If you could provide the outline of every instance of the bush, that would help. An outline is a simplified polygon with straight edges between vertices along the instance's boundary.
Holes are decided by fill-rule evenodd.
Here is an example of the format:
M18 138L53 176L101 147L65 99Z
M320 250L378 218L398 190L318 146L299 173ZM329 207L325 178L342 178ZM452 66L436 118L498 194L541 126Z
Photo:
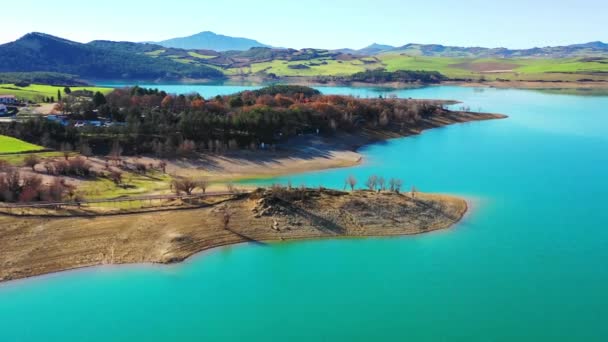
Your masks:
M199 185L197 182L189 178L181 178L179 179L174 179L172 182L172 188L174 192L178 195L180 195L183 193L188 194L186 195L191 195L192 193Z
M34 154L29 154L24 160L23 165L24 163L24 166L32 168L32 171L35 171L35 166L41 162L40 158Z

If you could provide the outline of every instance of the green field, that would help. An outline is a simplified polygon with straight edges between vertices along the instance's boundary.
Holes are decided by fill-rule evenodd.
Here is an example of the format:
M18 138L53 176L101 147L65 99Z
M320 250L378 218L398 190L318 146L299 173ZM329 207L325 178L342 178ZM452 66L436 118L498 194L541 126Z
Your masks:
M130 173L123 174L123 182L129 187L117 187L111 180L104 178L98 178L95 180L85 182L79 191L82 195L88 199L93 199L114 198L124 196L133 196L144 195L156 192L168 192L170 188L171 176L157 172L152 172L145 175Z
M193 57L200 59L212 59L217 57L218 56L204 55L191 51L187 53Z
M0 154L17 153L35 151L39 151L44 149L43 147L31 144L11 137L0 135Z
M270 62L258 63L252 64L251 69L253 73L263 72L276 74L278 76L345 76L371 69L383 68L383 65L379 63L373 63L367 64L357 59L350 61L340 61L328 59L314 59L303 61L289 61L277 60ZM229 75L238 75L242 71L246 73L249 72L249 68L233 68L223 71ZM303 65L307 67L303 69L293 69L288 66L296 66Z
M47 97L53 97L57 100L57 94L58 90L61 91L62 97L64 94L64 87L60 86L56 86L32 84L26 87L19 87L12 84L0 84L0 95L14 95L18 98L36 102L43 102L42 100ZM114 89L92 86L88 86L84 87L69 87L73 91L86 90L95 92L99 91L106 94L112 91Z
M27 156L31 155L35 155L41 159L62 157L64 153L60 152L41 152L37 153L33 153L11 154L0 154L0 161L4 161L14 166L22 166Z
M392 53L346 61L339 61L328 58L321 58L303 61L292 61L276 60L269 62L251 64L251 73L273 73L279 76L344 76L372 69L384 68L389 71L412 70L437 71L451 78L483 79L492 80L498 79L515 80L574 81L582 79L608 80L608 59L587 60L582 58L552 59L540 59L524 58L512 59L490 58L462 58L413 56ZM223 71L228 75L249 74L249 68L231 68ZM308 68L294 69L288 66L303 65Z

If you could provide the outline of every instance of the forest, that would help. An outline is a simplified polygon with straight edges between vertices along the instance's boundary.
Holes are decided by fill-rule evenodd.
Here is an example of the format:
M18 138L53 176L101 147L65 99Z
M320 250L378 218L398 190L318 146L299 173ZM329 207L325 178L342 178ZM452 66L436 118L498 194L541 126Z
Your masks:
M122 152L130 155L151 154L165 158L188 155L197 152L220 152L232 149L257 149L263 146L276 147L291 137L306 134L318 134L329 136L342 132L356 132L366 129L405 129L416 124L421 118L445 111L440 104L423 101L387 98L362 99L348 96L324 95L310 87L278 85L256 90L205 99L198 94L171 94L155 89L146 89L138 87L117 89L105 96L99 92L89 101L72 101L69 95L62 99L61 108L71 120L107 120L115 124L108 127L86 127L76 128L71 125L64 126L46 119L39 119L0 125L0 133L53 149L59 149L67 144L76 147L86 144L97 154L107 154L116 143L120 144Z

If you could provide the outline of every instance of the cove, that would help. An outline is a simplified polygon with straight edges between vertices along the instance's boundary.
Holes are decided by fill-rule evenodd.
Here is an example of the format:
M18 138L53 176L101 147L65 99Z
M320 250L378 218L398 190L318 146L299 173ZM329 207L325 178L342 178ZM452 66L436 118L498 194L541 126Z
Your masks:
M319 88L324 93L351 94L363 97L391 96L460 100L473 109L510 115L508 120L466 123L428 131L419 136L393 140L363 147L364 163L358 167L302 174L254 182L264 184L283 182L341 188L346 177L352 174L362 180L371 174L402 178L407 186L416 185L421 191L448 193L469 198L473 206L465 221L450 230L412 237L313 241L261 245L248 244L217 249L197 256L182 264L164 267L147 265L94 268L0 284L0 341L56 341L75 340L98 341L195 341L344 340L353 341L386 340L439 341L605 341L608 337L605 319L608 315L608 212L605 207L608 192L608 98L548 94L534 91L456 87L430 87L406 90L367 88ZM206 86L204 96L233 93L233 86ZM153 85L171 92L196 91L198 86Z

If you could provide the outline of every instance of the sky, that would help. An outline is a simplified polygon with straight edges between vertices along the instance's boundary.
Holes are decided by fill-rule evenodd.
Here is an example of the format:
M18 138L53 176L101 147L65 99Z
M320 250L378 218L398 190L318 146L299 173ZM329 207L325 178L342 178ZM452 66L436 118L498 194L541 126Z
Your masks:
M42 32L81 42L99 39L126 41L157 41L207 31L233 36L252 38L266 44L279 47L302 48L308 47L334 49L341 48L361 48L375 42L399 46L409 43L433 43L446 45L521 48L574 44L592 41L608 41L608 0L508 0L504 1L482 0L309 0L305 1L285 0L171 0L149 0L145 1L123 0L85 1L68 0L52 1L20 0L7 2L11 14L1 16L0 43L13 41L29 32Z

